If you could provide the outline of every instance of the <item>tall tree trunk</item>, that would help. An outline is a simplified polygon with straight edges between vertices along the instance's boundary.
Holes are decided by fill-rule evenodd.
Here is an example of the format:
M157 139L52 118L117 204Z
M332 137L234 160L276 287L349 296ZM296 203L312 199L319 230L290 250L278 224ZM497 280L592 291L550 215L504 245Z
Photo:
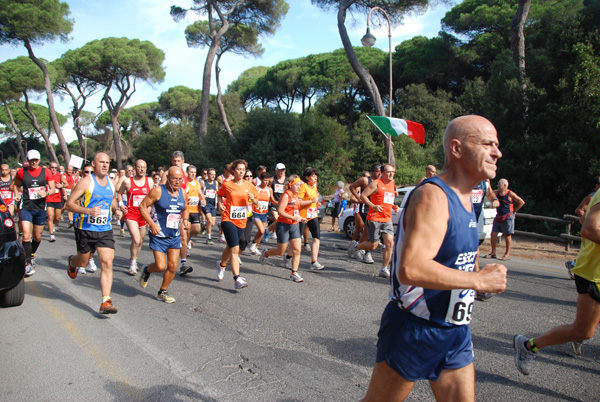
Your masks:
M25 39L24 44L32 61L42 70L44 78L44 84L46 92L49 111L52 124L55 132L58 138L61 150L61 151L67 164L70 159L69 150L56 115L52 93L52 90L48 70L45 64L36 57L29 42L29 40Z
M53 147L50 141L49 136L39 124L36 116L32 110L29 103L27 94L24 92L26 112L22 110L25 115L30 121L35 129L43 138L46 144L50 158L51 160L58 161L58 159L56 155Z
M235 136L233 134L229 124L224 106L222 102L222 97L220 81L220 71L219 64L222 54L218 54L216 57L215 68L215 74L217 89L217 102L218 108L220 112L223 123L228 134L229 138L235 140Z
M519 70L519 79L523 96L525 96L526 86L526 79L525 44L524 27L527 19L531 4L531 0L519 0L517 12L513 18L511 24L511 48L513 61Z
M118 119L118 113L114 115L111 111L111 121L113 136L115 155L117 165L117 169L121 170L123 166L122 159L121 133Z
M374 104L376 114L380 116L386 116L380 93L374 80L369 72L359 61L355 53L353 48L345 26L345 21L347 9L357 0L341 0L338 12L338 28L343 45L349 61L353 69L365 86L368 93ZM384 142L385 150L389 164L395 165L395 157L393 149L393 143L390 136L384 135Z
M208 51L203 73L203 82L200 108L199 127L199 139L201 142L207 133L208 114L210 95L211 73L213 63L220 45L220 39L229 27L229 23L226 19L222 19L223 24L214 37Z
M8 103L4 102L4 105L10 120L12 128L16 134L17 138L17 146L21 160L22 162L26 161L26 153L23 148L21 143L23 140L21 132L18 128L15 121L9 106L8 107Z

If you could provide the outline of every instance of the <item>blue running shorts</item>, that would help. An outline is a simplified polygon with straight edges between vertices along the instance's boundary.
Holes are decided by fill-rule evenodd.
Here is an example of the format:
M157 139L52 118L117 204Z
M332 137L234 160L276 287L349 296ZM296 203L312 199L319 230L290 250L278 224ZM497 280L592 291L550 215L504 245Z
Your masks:
M378 335L377 352L376 362L384 361L401 376L410 381L425 380L436 381L443 370L463 368L473 362L474 358L470 329L468 325L445 327L426 321L400 309L395 302L391 301L384 310Z
M149 246L151 250L157 251L162 253L166 255L169 249L181 249L181 236L166 237L168 238L158 237L150 234Z

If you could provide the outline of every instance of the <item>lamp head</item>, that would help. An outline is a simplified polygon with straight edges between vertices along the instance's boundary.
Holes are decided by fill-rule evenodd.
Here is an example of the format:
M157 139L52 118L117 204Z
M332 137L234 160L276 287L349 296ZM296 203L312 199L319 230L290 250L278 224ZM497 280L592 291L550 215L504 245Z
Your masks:
M361 38L361 42L364 47L372 47L375 43L377 38L370 33L370 28L367 27L366 34Z

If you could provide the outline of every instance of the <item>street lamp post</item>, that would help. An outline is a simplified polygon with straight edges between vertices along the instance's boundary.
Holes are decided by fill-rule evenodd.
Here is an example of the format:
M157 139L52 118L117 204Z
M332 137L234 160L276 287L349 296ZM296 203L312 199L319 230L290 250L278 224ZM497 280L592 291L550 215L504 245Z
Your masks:
M389 16L382 8L378 7L372 7L369 12L367 20L367 29L366 33L361 40L362 45L366 47L371 47L375 44L376 40L375 36L371 35L369 26L372 12L376 10L381 12L386 18L388 23L389 52L389 91L390 89L389 98L389 117L392 118L392 98L393 94L392 81L392 55L391 24Z

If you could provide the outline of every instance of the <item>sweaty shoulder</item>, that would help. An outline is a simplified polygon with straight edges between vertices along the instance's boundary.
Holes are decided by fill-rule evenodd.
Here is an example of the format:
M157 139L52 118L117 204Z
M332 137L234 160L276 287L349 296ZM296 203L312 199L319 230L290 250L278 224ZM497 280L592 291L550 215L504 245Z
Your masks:
M441 210L446 211L446 216L448 213L448 199L444 191L437 185L431 182L425 184L420 186L413 191L410 196L409 203L406 207L408 212L417 208L422 209L429 215L438 214Z

